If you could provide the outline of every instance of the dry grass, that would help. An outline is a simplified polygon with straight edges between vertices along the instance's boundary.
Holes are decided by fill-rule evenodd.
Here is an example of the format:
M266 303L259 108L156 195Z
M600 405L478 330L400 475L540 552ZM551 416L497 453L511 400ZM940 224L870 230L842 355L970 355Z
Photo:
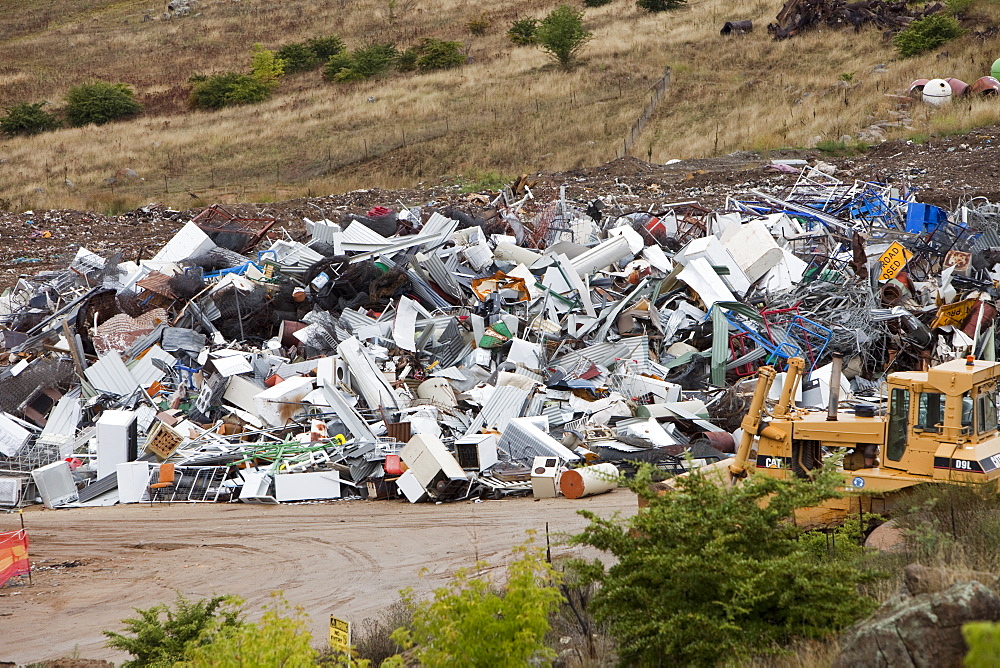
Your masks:
M509 45L504 32L515 17L543 15L558 3L519 0L494 6L484 15L491 25L483 37L470 36L463 24L481 15L483 5L465 0L417 0L405 14L388 23L388 0L341 0L324 4L295 0L204 0L197 16L167 21L142 21L151 3L132 0L27 0L0 29L0 78L4 104L47 99L58 103L69 86L93 78L127 82L135 88L147 111L139 119L98 128L66 129L33 138L6 140L0 146L0 203L10 208L138 205L153 200L186 207L193 201L272 199L366 187L404 187L473 171L525 172L596 165L615 157L627 130L648 101L648 90L670 65L673 84L632 152L653 161L727 153L736 150L812 145L816 138L836 140L886 116L893 103L884 94L899 92L917 76L957 76L970 82L987 72L1000 42L978 43L970 36L948 46L947 52L899 62L878 31L818 31L784 42L772 42L764 28L780 8L781 0L692 0L689 8L652 16L623 0L586 12L595 39L583 49L578 67L561 71L540 50ZM390 39L402 47L428 36L464 41L473 62L454 72L402 75L355 85L327 84L316 72L287 77L273 100L254 107L195 113L186 109L187 80L192 74L247 69L251 44L259 41L270 47L328 33L339 33L352 48L367 38ZM951 133L1000 119L1000 103L962 103L937 111L922 108L914 119L914 133ZM722 38L717 31L725 20L752 18L758 31L742 38ZM107 180L127 167L143 178L108 185ZM1000 8L980 0L990 15L979 23L997 18ZM871 74L877 63L887 63L888 74Z

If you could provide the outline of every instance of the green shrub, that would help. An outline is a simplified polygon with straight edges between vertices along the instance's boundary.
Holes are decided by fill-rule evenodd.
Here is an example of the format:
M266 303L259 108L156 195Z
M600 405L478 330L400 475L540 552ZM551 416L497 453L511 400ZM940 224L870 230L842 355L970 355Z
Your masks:
M83 126L91 123L101 125L111 121L125 118L138 114L143 107L135 101L133 90L125 84L119 83L93 82L71 87L66 96L65 116L69 124L75 127Z
M583 12L576 10L568 5L561 5L546 16L539 25L536 34L537 45L564 66L570 65L578 50L592 38L592 33L586 30L583 25Z
M355 49L349 54L344 53L335 55L330 58L325 68L324 73L327 79L340 82L349 82L360 81L383 75L389 71L395 64L399 54L394 45L388 43L375 43Z
M316 666L317 652L310 646L311 638L305 613L301 607L292 607L280 594L274 593L274 604L267 606L259 624L247 623L225 628L215 635L211 643L191 647L185 657L186 661L177 664L178 668L243 668L249 666L284 666L299 668Z
M532 45L536 43L539 23L538 19L529 17L527 18L515 20L507 31L507 35L511 42L517 45Z
M905 29L894 36L893 42L902 57L910 57L932 50L962 35L964 31L954 17L941 14L934 14L914 21Z
M396 64L397 70L401 72L411 72L417 70L417 62L420 57L420 54L416 48L409 48L399 53Z
M172 666L175 662L180 661L193 649L201 645L210 644L218 632L240 628L241 600L232 597L220 596L192 602L178 593L173 610L163 603L144 610L136 608L137 617L124 619L127 635L109 631L102 632L108 639L107 646L130 654L135 658L122 664L123 668Z
M328 61L330 57L341 53L345 50L345 46L342 40L336 35L322 36L324 37L311 38L306 41L307 47L314 53L321 63Z
M650 12L658 12L676 9L685 5L687 0L637 0L637 6Z
M945 3L949 13L954 16L963 16L975 2L975 0L946 0Z
M416 67L421 71L428 71L460 67L466 62L466 58L462 51L462 43L455 41L445 41L426 37L416 49L419 56L416 62Z
M836 489L843 486L843 475L827 466L813 480L777 479L755 474L737 487L721 486L699 474L675 478L675 490L661 496L652 489L652 470L647 466L627 485L649 505L633 517L604 519L588 511L580 511L591 524L572 540L612 554L615 563L607 568L599 561L576 564L580 573L601 584L590 608L598 621L607 622L616 639L621 665L658 665L664 655L675 665L734 665L754 654L777 653L797 638L822 638L851 624L874 608L876 602L859 594L858 586L876 578L858 567L855 558L817 553L814 542L799 540L803 531L789 521L795 509L812 506L837 495Z
M412 656L419 664L428 668L444 668L454 666L513 666L547 665L555 653L543 644L543 640L550 627L549 614L555 610L562 598L558 588L558 575L545 560L544 550L531 546L530 542L514 550L519 556L509 565L507 582L503 588L464 569L460 570L447 586L435 589L432 599L417 603L411 591L403 591L403 600L414 612L409 627L398 629L391 637L402 647L411 648ZM402 657L396 656L383 665L403 666ZM479 563L476 568L484 572L489 564Z
M316 68L323 62L310 47L305 43L292 43L284 45L278 49L277 55L285 64L285 71L289 73L308 71Z
M272 50L265 49L262 44L257 43L253 45L251 71L253 77L265 84L272 87L276 87L285 70L285 62Z
M589 7L598 7L610 4L612 0L583 0L584 6Z
M965 640L969 647L969 651L964 659L964 665L968 668L994 668L998 657L1000 657L1000 624L985 622L972 622L964 625L962 630Z
M258 103L270 99L274 86L250 75L229 72L210 76L197 76L190 79L192 86L190 102L193 107L201 109L218 109L230 106Z
M10 135L33 135L52 130L61 124L56 116L47 112L42 108L49 103L44 101L37 103L23 103L6 108L6 115L0 118L0 132Z

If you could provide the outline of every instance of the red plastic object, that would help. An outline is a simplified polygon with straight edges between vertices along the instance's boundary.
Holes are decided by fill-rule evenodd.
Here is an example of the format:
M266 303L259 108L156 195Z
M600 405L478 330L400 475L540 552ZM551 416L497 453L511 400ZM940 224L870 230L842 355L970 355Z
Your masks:
M385 473L388 475L393 475L397 476L402 475L404 471L401 466L400 455L388 454L387 453L384 465Z
M367 212L367 216L375 218L385 216L393 213L392 209L382 206L375 206Z

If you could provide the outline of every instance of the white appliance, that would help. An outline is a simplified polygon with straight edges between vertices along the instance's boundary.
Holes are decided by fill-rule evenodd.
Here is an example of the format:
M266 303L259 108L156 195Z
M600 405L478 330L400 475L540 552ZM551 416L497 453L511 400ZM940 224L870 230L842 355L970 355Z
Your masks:
M559 457L552 457L536 456L533 461L531 473L531 484L534 498L554 498L558 496Z
M138 444L138 429L136 412L121 410L107 410L102 412L96 423L97 453L97 466L98 480L116 472L118 464L133 461L137 458Z
M77 502L80 498L69 465L66 461L59 461L34 470L31 474L37 488L45 506L49 508L55 508L70 503Z
M119 503L139 503L147 493L150 475L150 462L123 462L116 465Z
M499 462L497 443L498 439L496 434L475 434L462 437L454 443L456 459L463 469L482 471Z

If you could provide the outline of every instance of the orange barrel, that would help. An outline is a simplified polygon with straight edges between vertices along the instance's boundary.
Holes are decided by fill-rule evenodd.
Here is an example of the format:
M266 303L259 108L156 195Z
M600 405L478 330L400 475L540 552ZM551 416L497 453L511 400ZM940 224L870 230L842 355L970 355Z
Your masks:
M560 491L568 498L575 499L600 494L612 490L618 486L619 471L612 463L603 463L588 467L566 470L560 475Z

